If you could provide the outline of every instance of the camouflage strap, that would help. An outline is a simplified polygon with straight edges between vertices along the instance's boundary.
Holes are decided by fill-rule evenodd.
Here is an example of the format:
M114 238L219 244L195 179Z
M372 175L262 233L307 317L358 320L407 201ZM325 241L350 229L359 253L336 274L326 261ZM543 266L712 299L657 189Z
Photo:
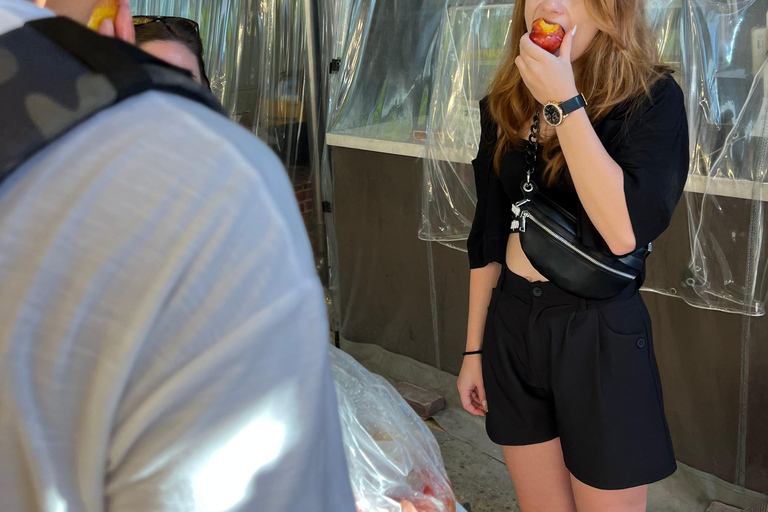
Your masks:
M66 18L48 18L34 21L0 37L0 183L27 160L60 137L98 113L128 98L150 90L157 90L182 96L224 114L220 104L207 90L190 79L189 74L154 58L121 41L102 37Z

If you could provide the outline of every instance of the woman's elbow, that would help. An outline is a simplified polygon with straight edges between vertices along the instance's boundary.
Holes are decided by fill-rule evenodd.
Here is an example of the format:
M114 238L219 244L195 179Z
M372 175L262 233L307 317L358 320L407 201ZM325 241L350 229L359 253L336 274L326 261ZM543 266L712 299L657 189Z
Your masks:
M606 239L606 242L610 250L614 255L621 256L634 252L636 248L636 238L633 231L618 234L610 239L611 240Z

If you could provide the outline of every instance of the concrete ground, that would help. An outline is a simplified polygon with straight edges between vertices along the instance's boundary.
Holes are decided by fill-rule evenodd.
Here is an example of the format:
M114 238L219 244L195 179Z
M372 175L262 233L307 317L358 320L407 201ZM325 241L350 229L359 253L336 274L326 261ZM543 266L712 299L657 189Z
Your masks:
M407 382L437 392L446 398L446 408L427 421L441 447L447 473L453 485L457 501L469 512L482 512L519 511L513 487L506 470L500 448L487 438L482 418L475 417L462 410L455 387L455 377L409 358L390 353L375 345L361 344L341 340L341 348L353 356L370 371L383 376L392 383ZM763 495L741 488L678 462L679 470L668 479L650 486L647 512L697 512L734 511L712 503L717 502L742 510L757 506L767 498Z
M457 502L464 506L467 512L475 512L520 511L507 471L503 463L477 450L469 444L454 437L446 432L442 432L433 428L433 432L441 448L448 475L452 483Z

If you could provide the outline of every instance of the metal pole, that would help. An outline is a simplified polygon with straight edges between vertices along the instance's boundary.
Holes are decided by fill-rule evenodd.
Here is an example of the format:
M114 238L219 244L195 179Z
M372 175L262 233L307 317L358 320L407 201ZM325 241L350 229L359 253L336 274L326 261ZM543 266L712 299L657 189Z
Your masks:
M316 233L316 263L321 280L324 286L328 287L329 279L326 230L324 215L321 173L323 165L322 157L326 134L325 111L321 98L323 70L321 42L319 30L320 11L321 7L320 0L302 0L305 15L306 37L306 66L305 77L308 125L308 134L310 149L310 162L312 174L313 204Z

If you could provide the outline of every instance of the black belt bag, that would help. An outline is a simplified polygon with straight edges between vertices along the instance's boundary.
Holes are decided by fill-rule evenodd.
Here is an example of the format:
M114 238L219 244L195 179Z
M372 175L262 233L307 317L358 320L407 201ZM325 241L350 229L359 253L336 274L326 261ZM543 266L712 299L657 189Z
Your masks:
M558 287L578 297L594 300L604 300L616 296L638 277L642 271L651 246L643 247L628 255L620 257L598 249L585 247L577 233L577 218L541 194L531 179L538 149L538 114L536 114L529 139L529 146L526 160L528 165L527 178L522 185L524 199L512 206L513 219L512 230L519 232L522 249L535 269Z

